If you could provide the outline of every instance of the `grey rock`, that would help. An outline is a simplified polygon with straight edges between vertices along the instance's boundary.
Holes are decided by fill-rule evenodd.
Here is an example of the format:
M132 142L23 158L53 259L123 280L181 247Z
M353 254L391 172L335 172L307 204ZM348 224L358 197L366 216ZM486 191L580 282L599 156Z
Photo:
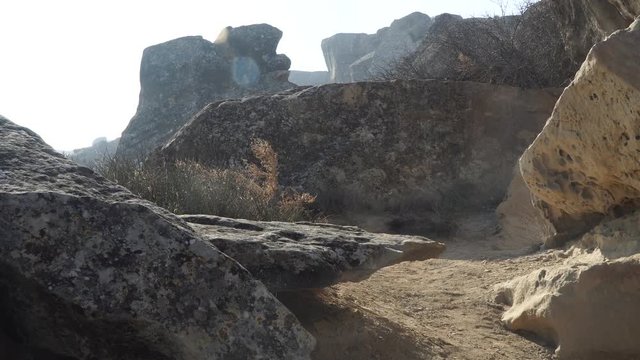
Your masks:
M267 139L279 156L279 175L282 186L295 186L317 196L316 205L326 213L370 231L379 232L433 234L446 224L447 216L458 210L471 211L495 207L504 196L518 158L544 125L560 92L558 89L534 90L467 82L423 81L393 81L324 85L272 95L210 104L185 126L157 155L168 160L192 159L216 167L242 165L244 159L251 159L250 146L251 138Z
M368 80L373 78L386 69L393 63L414 50L421 42L432 22L429 16L418 12L414 12L400 19L394 20L390 26L378 30L376 34L338 34L322 41L322 48L330 75L329 81L339 83Z
M34 133L0 117L0 320L0 333L10 330L15 342L66 359L110 359L117 360L164 359L293 359L308 358L314 341L291 314L265 288L237 263L203 240L174 215L134 196L127 190L64 158L48 146Z
M322 40L321 46L329 74L329 82L334 83L339 83L352 82L349 66L364 55L374 51L379 42L376 35L370 35L362 33L357 34L349 33L342 33L331 36L330 38Z
M573 63L574 73L580 67L592 46L603 40L616 30L627 28L640 13L640 0L605 0L601 1L585 0L548 0L561 30L560 38L563 40L569 55Z
M368 233L356 227L309 223L263 222L239 220L207 215L183 215L182 219L188 222L195 231L222 251L240 263L273 292L320 288L347 281L356 282L367 278L378 269L405 261L417 261L437 257L445 250L444 245L421 237Z
M288 71L291 61L284 55L276 54L276 47L282 35L281 30L266 24L261 24L234 28L228 27L223 30L214 44L198 36L184 37L149 47L144 51L140 71L141 92L137 111L124 131L116 155L141 160L155 148L165 143L175 132L208 103L221 99L238 98L249 95L269 93L287 89L296 86L288 81Z

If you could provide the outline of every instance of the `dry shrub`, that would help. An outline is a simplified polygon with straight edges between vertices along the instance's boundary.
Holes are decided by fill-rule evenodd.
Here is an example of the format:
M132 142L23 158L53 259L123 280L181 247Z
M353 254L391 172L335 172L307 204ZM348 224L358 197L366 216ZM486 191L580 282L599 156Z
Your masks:
M252 151L258 163L249 163L246 168L224 169L211 168L193 161L180 161L160 164L113 157L107 157L97 165L97 171L105 177L127 188L139 196L155 203L177 214L209 214L228 217L256 220L291 221L314 220L318 217L308 208L315 200L315 196L290 189L281 189L278 183L278 156L267 141L257 139L252 142Z

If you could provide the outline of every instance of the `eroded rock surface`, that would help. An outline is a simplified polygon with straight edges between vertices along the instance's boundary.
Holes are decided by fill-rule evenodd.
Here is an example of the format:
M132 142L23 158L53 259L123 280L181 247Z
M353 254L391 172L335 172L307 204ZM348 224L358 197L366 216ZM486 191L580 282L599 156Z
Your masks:
M0 333L11 337L11 343L35 349L32 353L51 354L51 359L173 359L193 359L308 358L315 342L291 314L245 269L202 239L174 215L134 196L125 189L64 158L48 146L34 133L0 117Z
M210 104L181 130L162 150L161 155L167 160L191 159L217 167L240 165L251 157L250 144L253 138L267 139L279 156L279 173L281 185L298 187L317 196L317 206L328 214L347 217L346 221L371 231L428 234L447 230L448 216L453 212L492 209L503 199L518 157L543 126L559 93L558 89L530 90L476 83L436 81L394 81L346 84L331 84L273 95Z
M183 215L182 219L188 222L191 227L206 240L240 263L273 292L320 288L347 281L356 282L367 278L378 269L405 261L415 261L438 257L445 249L444 245L421 237L368 233L356 227L342 226L327 224L270 222L262 222L234 219L204 215Z
M640 78L640 22L636 22L629 29L615 33L605 41L594 46L572 84L565 89L544 129L523 155L520 161L523 178L557 232L555 236L548 238L547 244L553 246L562 244L564 240L588 230L605 215L620 216L636 208L640 202L640 167L637 160L640 149Z
M400 19L394 20L390 26L378 30L376 34L338 34L323 40L321 45L329 73L329 82L336 82L341 83L367 80L373 78L383 72L393 63L414 50L422 40L431 25L432 21L429 16L418 12L414 12Z
M223 30L214 44L199 36L184 37L149 47L144 51L140 71L141 92L137 111L124 131L117 151L117 155L142 160L155 148L164 144L178 129L207 104L216 100L241 97L246 95L275 92L296 86L288 81L290 61L285 55L276 54L276 47L282 35L281 30L266 24L261 24L234 28L228 27Z
M588 254L573 250L565 264L540 270L497 286L497 301L512 306L501 319L509 329L533 332L558 347L556 351L560 359L634 359L640 352L640 343L636 340L640 330L640 309L638 305L640 299L640 256L636 255L609 261L598 252Z
M612 33L617 30L626 28L634 21L635 17L640 16L640 0L548 0L552 8L561 30L560 34L570 57L577 66L582 63L593 45L603 40Z

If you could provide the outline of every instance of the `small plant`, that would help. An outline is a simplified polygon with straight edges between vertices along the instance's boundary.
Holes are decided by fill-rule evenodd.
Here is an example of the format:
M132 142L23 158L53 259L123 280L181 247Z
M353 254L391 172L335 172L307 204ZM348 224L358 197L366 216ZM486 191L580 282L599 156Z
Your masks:
M252 141L251 150L258 163L249 163L245 168L223 169L212 168L193 161L177 161L173 163L153 163L113 157L105 157L96 167L97 172L109 179L127 188L139 196L155 203L177 214L209 214L221 216L257 220L295 221L306 220L314 220L316 217L309 207L315 200L315 196L288 188L282 189L278 182L278 156L267 141L259 139Z

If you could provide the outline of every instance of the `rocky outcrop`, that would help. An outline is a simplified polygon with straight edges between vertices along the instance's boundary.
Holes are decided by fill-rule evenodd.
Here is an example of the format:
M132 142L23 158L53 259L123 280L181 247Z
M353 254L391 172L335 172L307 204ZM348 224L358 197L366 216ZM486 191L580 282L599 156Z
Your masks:
M325 84L329 82L329 73L326 71L302 71L290 70L289 81L297 85L302 86L314 86L321 85Z
M241 220L204 215L183 215L182 219L188 222L191 227L206 240L237 261L247 269L273 292L322 288L346 281L355 282L364 280L378 269L405 261L417 261L437 257L445 250L444 245L418 236L398 236L368 233L356 227L342 226L327 224L270 222L261 222Z
M321 44L329 73L329 81L341 83L348 82L368 80L385 71L390 65L415 49L422 39L431 25L431 20L429 16L418 12L414 12L400 19L394 20L390 26L381 29L375 34L338 34L323 40Z
M559 25L561 31L560 35L563 40L569 56L577 69L584 60L587 54L593 45L601 41L615 31L628 27L635 17L640 16L640 0L548 0Z
M191 159L217 167L240 165L251 157L250 144L253 137L267 140L278 154L280 181L284 186L299 186L305 191L317 195L317 205L325 212L372 231L429 234L447 230L448 215L459 208L468 211L495 207L504 196L517 158L542 127L558 95L558 90L530 90L476 83L431 81L394 81L346 84L331 84L273 95L211 104L192 120L162 149L161 154L166 160Z
M290 60L284 55L276 54L276 47L282 35L281 31L267 24L261 24L234 28L228 27L222 31L214 44L198 36L184 37L149 47L144 51L140 71L141 92L137 111L124 131L116 155L136 159L142 159L155 148L165 143L178 129L207 104L216 100L240 97L251 94L270 93L295 86L288 82Z
M295 359L308 358L314 341L291 314L256 280L241 266L194 233L185 223L166 211L136 197L125 189L64 158L47 145L35 134L0 117L0 254L0 337L9 336L12 342L33 349L32 354L52 354L36 358L75 359L191 359L254 358Z
M94 140L91 147L76 149L69 154L69 158L77 163L91 168L95 168L97 163L101 161L114 156L118 146L120 138L115 139L111 141L107 141L105 137Z
M629 29L615 33L605 41L594 46L571 85L565 89L542 132L519 160L523 177L540 207L554 226L557 234L546 241L549 246L561 245L564 241L587 230L605 216L617 217L636 209L640 203L640 183L637 175L640 171L637 158L640 147L640 74L640 67L637 61L640 56L640 22L636 22Z
M611 261L604 258L598 252L579 254L574 250L566 264L538 270L530 274L497 286L497 301L511 306L501 319L509 329L532 332L556 346L558 359L635 359L640 352L640 344L637 340L637 336L640 332L640 309L637 305L640 301L640 256L636 255Z
M537 87L560 86L567 82L576 70L569 69L569 63L555 18L550 6L545 0L533 5L521 15L485 18L472 18L464 19L458 15L443 14L434 18L433 24L417 49L397 64L390 70L388 76L399 78L419 78L465 80L504 84L525 87Z

